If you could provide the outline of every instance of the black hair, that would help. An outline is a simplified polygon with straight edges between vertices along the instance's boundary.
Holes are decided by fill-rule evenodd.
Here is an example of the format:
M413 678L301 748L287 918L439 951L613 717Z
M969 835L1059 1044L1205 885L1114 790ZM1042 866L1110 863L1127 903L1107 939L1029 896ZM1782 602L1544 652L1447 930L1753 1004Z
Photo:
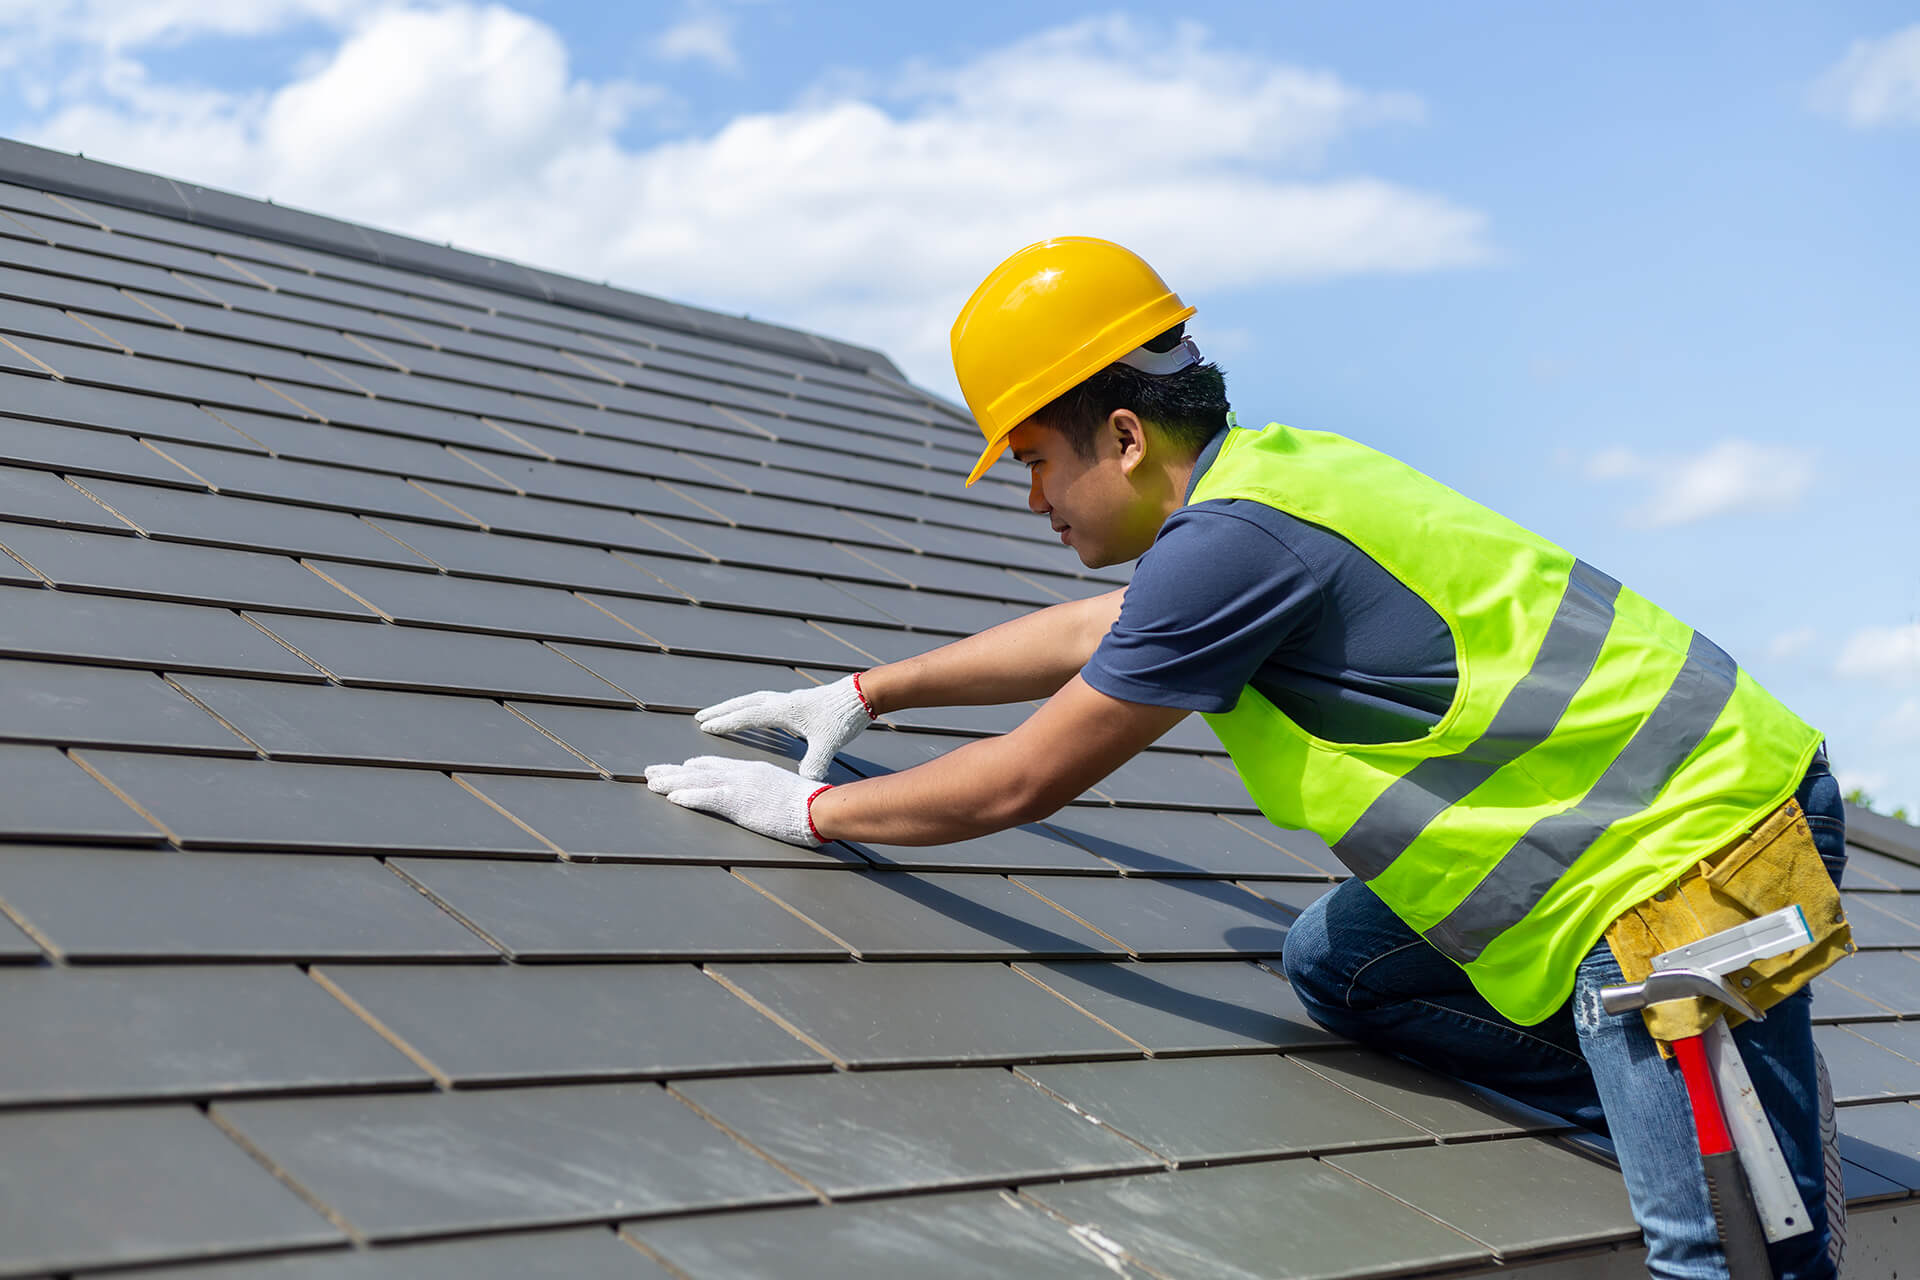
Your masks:
M1033 421L1061 432L1082 459L1093 459L1096 436L1115 410L1126 409L1159 428L1174 446L1196 456L1210 438L1226 425L1230 406L1226 396L1223 372L1210 360L1167 375L1152 375L1118 362L1107 366L1035 412ZM1184 335L1184 322L1142 345L1152 352L1172 351Z

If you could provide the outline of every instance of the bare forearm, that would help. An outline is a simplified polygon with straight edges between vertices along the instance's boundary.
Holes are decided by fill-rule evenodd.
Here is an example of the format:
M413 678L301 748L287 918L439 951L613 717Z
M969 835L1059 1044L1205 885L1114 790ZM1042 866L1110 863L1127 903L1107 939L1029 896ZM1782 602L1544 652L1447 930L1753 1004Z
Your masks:
M934 845L979 837L1029 821L1028 798L1007 786L1016 775L995 755L1004 753L1003 739L982 739L917 768L837 786L818 795L810 811L815 829L822 838L908 846Z
M1118 616L1123 589L1090 598L1051 606L901 662L880 666L862 674L861 689L878 714L905 708L997 704L1049 697L1080 671Z

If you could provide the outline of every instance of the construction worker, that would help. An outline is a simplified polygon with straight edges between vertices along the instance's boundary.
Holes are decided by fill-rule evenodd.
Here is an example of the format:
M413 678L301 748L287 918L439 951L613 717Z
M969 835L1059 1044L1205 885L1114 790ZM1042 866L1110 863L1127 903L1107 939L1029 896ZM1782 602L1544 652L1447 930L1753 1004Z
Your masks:
M1029 472L1029 505L1090 568L1139 560L1127 589L1051 607L919 656L810 689L749 693L698 713L705 730L787 729L809 744L800 769L712 756L647 769L648 785L670 799L802 846L838 839L919 846L963 840L1048 817L1195 711L1205 714L1261 810L1280 827L1316 830L1354 873L1300 916L1285 941L1284 971L1311 1015L1340 1034L1500 1091L1612 1138L1656 1277L1726 1276L1680 1078L1653 1038L1692 1033L1601 1012L1598 988L1645 975L1650 955L1794 901L1803 904L1818 938L1747 988L1767 1017L1734 1032L1816 1229L1770 1246L1779 1280L1834 1276L1841 1222L1829 1212L1831 1112L1809 1026L1808 977L1850 947L1834 890L1844 857L1843 808L1819 737L1702 635L1562 549L1394 460L1333 434L1232 425L1222 376L1184 332L1193 312L1141 258L1107 241L1064 237L1023 248L991 273L964 306L951 332L956 376L986 440L969 485L1006 450ZM1047 698L1019 727L903 772L831 787L819 783L832 756L879 714L912 707L1012 702Z

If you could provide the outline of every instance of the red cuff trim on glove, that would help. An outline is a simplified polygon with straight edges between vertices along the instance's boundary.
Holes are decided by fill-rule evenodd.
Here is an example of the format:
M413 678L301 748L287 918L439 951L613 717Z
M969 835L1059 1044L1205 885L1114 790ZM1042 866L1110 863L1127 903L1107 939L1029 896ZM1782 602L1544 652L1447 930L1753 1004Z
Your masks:
M826 790L832 789L832 783L820 787L807 796L805 804L805 814L807 827L814 840L821 844L827 843L814 824L811 811L814 800Z
M861 686L859 673L854 673L853 678L853 684L857 695L870 720L877 720L877 713L867 698Z

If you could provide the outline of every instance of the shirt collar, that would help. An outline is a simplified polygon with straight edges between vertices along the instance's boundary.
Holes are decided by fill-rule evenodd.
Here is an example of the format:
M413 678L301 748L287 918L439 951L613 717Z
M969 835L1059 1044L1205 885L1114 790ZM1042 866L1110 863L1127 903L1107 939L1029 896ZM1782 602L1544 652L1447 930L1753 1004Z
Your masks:
M1193 493L1201 479L1216 459L1232 426L1224 426L1210 438L1197 457L1192 470L1183 503L1191 501Z

